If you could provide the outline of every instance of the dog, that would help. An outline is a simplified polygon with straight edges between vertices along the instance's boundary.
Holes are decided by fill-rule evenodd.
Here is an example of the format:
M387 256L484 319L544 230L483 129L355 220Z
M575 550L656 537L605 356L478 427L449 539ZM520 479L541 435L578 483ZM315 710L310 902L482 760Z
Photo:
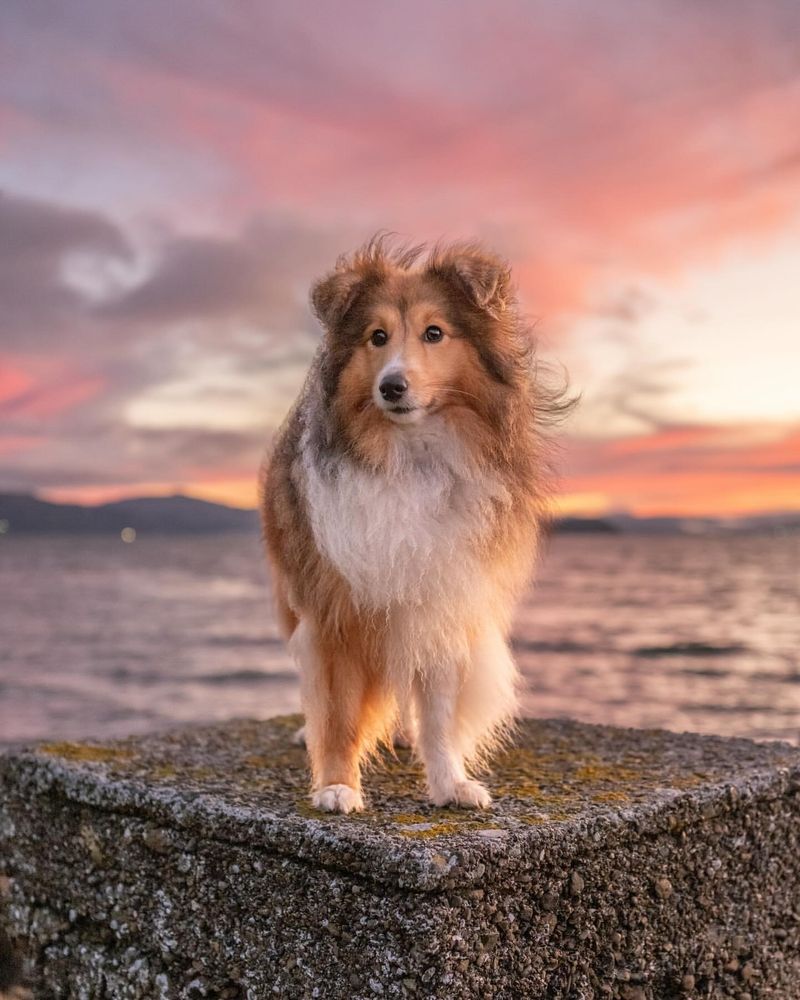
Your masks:
M312 773L311 800L316 809L345 813L364 808L360 770L365 760L400 727L424 764L429 798L437 806L488 808L491 794L474 776L513 727L519 676L507 642L515 603L530 578L541 538L546 499L542 423L560 404L540 385L533 333L520 314L507 262L473 242L397 247L388 234L379 234L357 251L339 258L332 271L313 284L309 300L325 332L301 392L262 467L260 510L279 623L300 671L306 742Z

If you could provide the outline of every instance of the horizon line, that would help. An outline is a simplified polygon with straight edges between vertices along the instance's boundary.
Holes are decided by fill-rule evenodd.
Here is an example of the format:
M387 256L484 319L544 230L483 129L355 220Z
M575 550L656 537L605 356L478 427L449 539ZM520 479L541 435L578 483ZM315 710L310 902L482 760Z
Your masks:
M557 499L549 513L557 520L611 520L617 518L629 518L640 521L659 520L664 519L682 521L688 524L710 520L732 523L762 518L800 517L800 508L762 508L746 512L732 513L711 512L690 514L673 511L663 511L656 513L637 513L628 508L610 508L602 511L588 508L559 511ZM164 499L187 499L245 513L258 513L258 505L242 505L230 501L217 499L190 490L174 487L168 490L146 493L128 493L95 502L55 499L47 495L47 490L13 488L9 489L0 488L0 498L7 496L25 497L57 506L75 506L90 510L129 501Z

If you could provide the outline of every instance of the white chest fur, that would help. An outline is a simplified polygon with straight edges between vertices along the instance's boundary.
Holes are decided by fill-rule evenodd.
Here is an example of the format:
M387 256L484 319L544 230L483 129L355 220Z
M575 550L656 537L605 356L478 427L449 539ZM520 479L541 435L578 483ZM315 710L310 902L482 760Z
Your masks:
M392 471L376 473L346 460L321 470L313 461L310 449L304 449L302 462L311 523L317 545L349 583L358 602L365 606L385 607L393 603L420 603L439 593L453 595L468 586L477 569L474 555L475 543L490 525L496 501L506 492L500 484L469 469L457 439L444 428L433 427L421 433L411 427L398 433Z

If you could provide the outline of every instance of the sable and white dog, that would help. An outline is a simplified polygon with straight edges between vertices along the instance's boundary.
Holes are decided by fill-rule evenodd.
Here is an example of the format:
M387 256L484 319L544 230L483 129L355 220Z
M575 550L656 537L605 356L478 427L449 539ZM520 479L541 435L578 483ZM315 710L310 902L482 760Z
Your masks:
M312 801L317 808L345 813L363 808L360 767L365 757L401 725L423 762L433 803L485 808L491 800L485 787L469 775L507 730L514 717L517 673L506 642L514 604L531 573L542 518L541 418L557 404L537 384L533 337L517 312L507 263L473 243L397 249L382 235L338 264L312 288L311 303L326 332L300 396L279 433L262 480L263 525L280 621L301 672L305 735L313 776Z

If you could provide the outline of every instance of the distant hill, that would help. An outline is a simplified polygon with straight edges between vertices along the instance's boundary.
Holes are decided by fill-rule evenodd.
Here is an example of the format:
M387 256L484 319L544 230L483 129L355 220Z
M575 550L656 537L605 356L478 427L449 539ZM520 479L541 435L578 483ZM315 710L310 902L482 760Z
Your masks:
M695 536L749 532L783 533L800 531L800 514L792 512L782 512L735 518L717 518L713 517L683 518L675 516L647 517L638 517L626 513L610 514L602 518L569 517L554 521L553 530L560 533L599 533L679 535Z
M256 511L236 508L183 496L133 498L97 506L52 503L27 494L0 494L0 527L4 533L15 534L51 533L80 534L119 534L125 528L132 528L139 534L200 534L233 531L252 532L257 530L258 516Z
M607 519L595 518L565 517L554 521L553 530L559 533L591 533L614 534L619 532L620 528Z
M28 494L0 494L0 534L119 534L125 528L133 528L137 534L208 534L224 532L257 532L259 523L257 511L237 508L183 496L133 498L97 506L52 503ZM600 518L565 517L554 522L551 529L557 533L580 534L681 534L688 535L721 534L737 531L781 532L800 531L800 514L790 512L760 515L732 520L709 518L688 519L673 517L640 518L627 514L615 514Z

